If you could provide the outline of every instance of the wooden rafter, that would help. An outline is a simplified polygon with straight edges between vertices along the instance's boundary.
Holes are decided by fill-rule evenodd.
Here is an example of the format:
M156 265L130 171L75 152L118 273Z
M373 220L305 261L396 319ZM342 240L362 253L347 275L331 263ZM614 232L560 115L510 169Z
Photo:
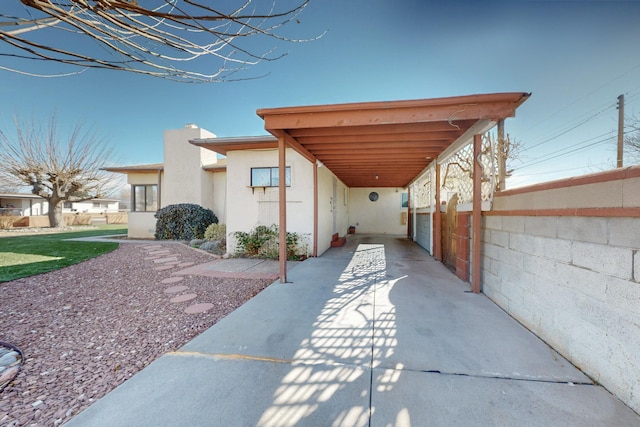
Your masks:
M471 140L470 132L496 120L514 116L517 107L528 98L530 94L518 92L403 101L344 104L263 109L256 112L265 120L265 128L276 137L286 135L288 145L308 158L318 159L349 187L405 187L423 171L435 159L453 145Z

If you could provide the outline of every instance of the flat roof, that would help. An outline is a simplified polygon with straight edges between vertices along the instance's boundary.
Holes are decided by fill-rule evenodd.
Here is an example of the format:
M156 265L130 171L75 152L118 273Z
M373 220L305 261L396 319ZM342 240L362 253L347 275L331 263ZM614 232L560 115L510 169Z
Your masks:
M262 135L258 136L232 137L196 139L188 141L192 144L215 152L226 156L228 151L253 149L251 150L262 149L274 149L278 147L278 139L271 135Z
M143 173L149 173L156 172L164 170L164 164L160 163L154 164L137 165L123 166L119 166L100 168L103 170L111 172L122 173L136 173L134 172Z

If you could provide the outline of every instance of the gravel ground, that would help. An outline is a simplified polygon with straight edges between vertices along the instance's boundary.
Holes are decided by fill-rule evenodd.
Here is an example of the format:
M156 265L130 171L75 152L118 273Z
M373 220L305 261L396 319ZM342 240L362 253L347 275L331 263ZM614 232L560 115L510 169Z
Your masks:
M25 359L23 369L0 394L0 426L49 426L62 424L122 383L164 353L176 350L268 286L272 280L224 279L189 275L177 283L161 282L182 268L177 265L165 270L158 269L171 264L158 262L161 257L177 257L179 262L203 263L213 261L212 256L184 245L171 243L153 244L160 250L170 251L170 255L152 257L154 251L149 244L123 243L117 250L85 262L56 271L0 284L0 340L14 344L24 352ZM184 308L201 303L212 303L214 307L203 313L187 315ZM196 298L186 302L173 303L169 300L182 294L197 294ZM177 285L187 286L183 292L170 294L163 291Z

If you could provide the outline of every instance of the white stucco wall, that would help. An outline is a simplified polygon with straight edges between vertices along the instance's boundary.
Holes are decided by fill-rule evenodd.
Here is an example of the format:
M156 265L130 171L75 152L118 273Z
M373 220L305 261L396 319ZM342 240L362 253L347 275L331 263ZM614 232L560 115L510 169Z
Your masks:
M23 215L29 216L33 216L44 215L48 214L48 202L41 200L32 200L31 206L27 200L26 205L27 205Z
M235 240L232 233L239 231L248 232L257 225L270 225L279 223L279 201L278 188L250 188L250 176L252 167L278 167L278 150L243 150L241 151L231 151L227 153L227 215L226 220L228 237L227 242L227 250L231 253L235 252ZM308 251L312 251L313 221L313 164L308 161L291 149L287 149L286 156L286 166L291 167L291 186L287 188L287 230L301 235L306 241L309 246Z
M213 179L210 172L205 171L202 166L217 163L217 156L215 152L189 144L189 140L201 138L215 138L214 134L204 129L199 128L194 125L186 125L184 128L164 131L164 171L165 177L162 191L161 208L170 204L187 203L195 203L215 211L213 192Z
M344 236L347 232L348 226L349 204L349 189L339 180L335 176L332 172L325 167L321 166L318 169L318 239L318 256L330 248L331 240L331 236L337 232L340 236ZM336 184L336 193L334 198L333 190L334 180ZM334 222L334 209L335 211L335 225Z
M154 216L155 212L129 212L128 217L128 237L132 238L153 239L154 237L156 220Z
M402 196L403 190L399 188L351 188L349 192L349 225L355 225L357 233L376 234L390 234L407 235L407 224L402 224L402 212L407 213L407 208L402 208ZM369 200L369 194L374 191L378 193L379 197L377 201L373 202Z
M209 176L211 184L212 191L206 191L214 197L211 202L213 207L212 209L218 218L219 224L226 224L227 200L226 172L209 172Z
M20 209L22 215L26 216L31 214L30 203L30 199L24 199L14 202L14 206L19 209ZM31 203L33 204L34 202L31 198Z
M216 164L219 160L216 153L190 144L188 140L203 138L215 138L215 134L194 125L186 125L183 129L165 130L164 135L164 169L160 178L160 207L181 203L194 203L212 210L223 224L226 220L226 172L222 171L213 172L204 170L202 166ZM131 212L129 216L129 236L152 238L155 230L155 218L147 212ZM129 184L135 185L152 184L158 184L158 173L129 173L127 179Z
M48 202L42 199L19 199L14 201L14 206L20 210L20 214L24 216L33 216L44 215L48 213Z
M149 173L127 173L127 182L132 185L149 185L158 184L158 176L157 172ZM161 175L161 186L164 180L163 177L163 172Z
M132 238L136 238L153 239L154 237L156 220L154 216L155 212L138 212L131 210L128 214L128 236ZM127 174L127 182L132 185L158 185L158 172L146 173L131 173ZM163 194L164 182L164 173L160 173L160 190Z

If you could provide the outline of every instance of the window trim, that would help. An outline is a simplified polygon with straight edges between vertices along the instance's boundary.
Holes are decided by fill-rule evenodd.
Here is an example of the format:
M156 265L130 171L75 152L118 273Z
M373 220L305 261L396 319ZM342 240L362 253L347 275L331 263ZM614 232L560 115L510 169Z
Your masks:
M132 199L131 212L156 212L158 209L158 184L132 184L132 191L131 189ZM138 187L144 188L144 210L138 210L137 207L136 188ZM155 206L150 207L148 203L148 187L155 188Z
M250 167L250 188L273 188L279 186L277 183L279 179L279 167L270 167ZM253 182L254 176L254 170L270 170L269 185L260 184L256 184ZM286 187L291 187L292 176L291 173L291 166L285 166Z

